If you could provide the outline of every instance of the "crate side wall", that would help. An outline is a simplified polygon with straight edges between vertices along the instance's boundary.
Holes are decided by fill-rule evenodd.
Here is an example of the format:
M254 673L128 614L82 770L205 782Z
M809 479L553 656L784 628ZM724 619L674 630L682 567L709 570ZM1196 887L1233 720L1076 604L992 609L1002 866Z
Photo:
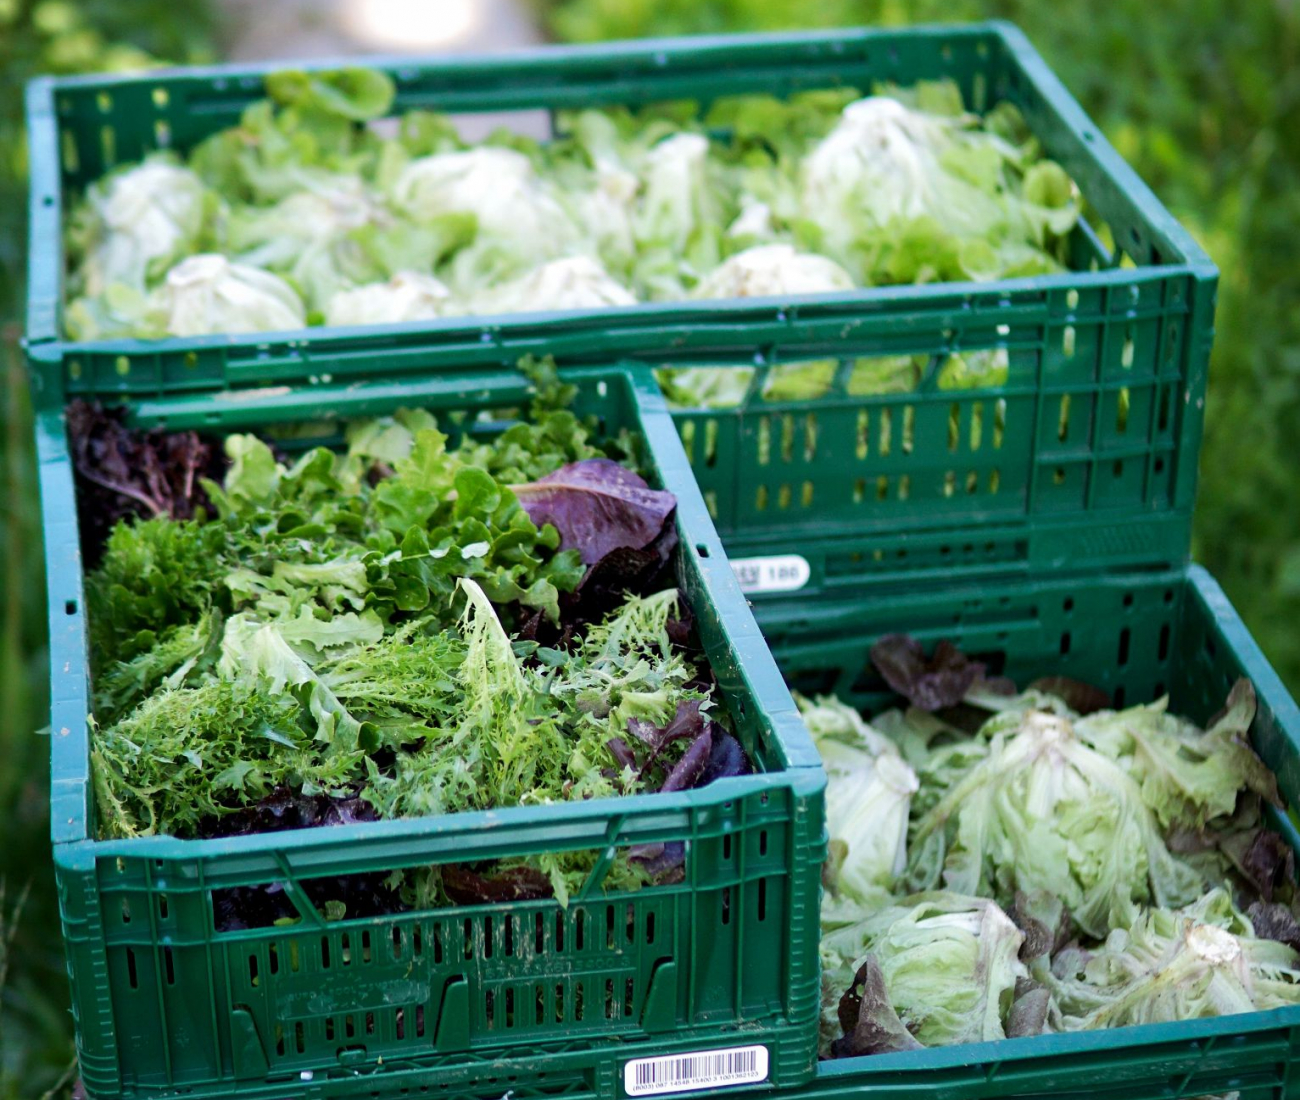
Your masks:
M952 301L955 318L937 332L924 318L878 316L826 344L789 342L767 347L745 397L737 408L673 411L687 452L732 558L796 553L809 563L807 590L792 598L956 569L989 572L1053 568L1086 559L1099 567L1179 565L1186 561L1205 385L1204 289L1192 275L1171 275L1088 290L1059 290L1010 298L994 290ZM914 357L926 362L919 385L912 392L856 395L855 370L894 357ZM954 355L1005 355L1006 384L980 389L944 389L942 371ZM816 362L828 356L837 368L823 395L801 401L778 396L782 371ZM680 362L681 366L709 365L707 355Z

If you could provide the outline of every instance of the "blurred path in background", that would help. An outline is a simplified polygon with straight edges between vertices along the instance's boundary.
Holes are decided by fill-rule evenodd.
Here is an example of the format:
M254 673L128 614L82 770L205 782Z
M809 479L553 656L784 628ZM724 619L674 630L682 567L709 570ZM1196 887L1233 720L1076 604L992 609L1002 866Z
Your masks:
M313 59L376 55L503 51L542 43L542 33L522 0L274 0L217 0L217 15L222 20L227 60ZM508 122L511 129L539 138L549 135L545 118L485 114L458 125L463 137L473 140Z

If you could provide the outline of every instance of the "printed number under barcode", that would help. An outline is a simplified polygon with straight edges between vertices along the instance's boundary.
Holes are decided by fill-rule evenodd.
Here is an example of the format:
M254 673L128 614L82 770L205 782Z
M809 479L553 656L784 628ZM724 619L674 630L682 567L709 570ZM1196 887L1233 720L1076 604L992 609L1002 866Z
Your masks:
M769 1052L762 1044L677 1055L666 1055L628 1062L624 1068L624 1089L629 1096L639 1097L689 1092L719 1087L759 1083L767 1079L769 1071Z
M646 1063L637 1067L636 1078L638 1086L659 1086L701 1079L722 1080L737 1076L750 1076L757 1070L757 1052L752 1049L715 1055L695 1055L672 1059L671 1061Z

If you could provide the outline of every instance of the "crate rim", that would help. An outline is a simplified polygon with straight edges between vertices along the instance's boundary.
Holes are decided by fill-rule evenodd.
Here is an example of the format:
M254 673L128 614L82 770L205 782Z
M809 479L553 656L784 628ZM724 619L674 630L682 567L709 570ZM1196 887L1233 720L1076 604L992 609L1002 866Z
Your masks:
M874 315L891 305L932 302L938 293L946 297L968 299L998 294L1010 300L1022 295L1128 286L1180 277L1215 278L1219 271L1208 259L1205 263L1188 262L1031 276L987 282L972 281L884 286L843 291L668 302L641 302L617 308L619 314L636 323L714 321L724 310L731 325L772 321L788 323L797 331L798 322ZM81 354L148 354L279 344L305 347L333 340L349 341L361 337L416 334L439 338L476 337L482 343L501 347L501 333L509 341L520 330L528 330L530 340L549 334L532 330L562 329L574 324L595 326L611 312L609 307L457 316L380 325L319 326L307 328L150 339L129 337L82 341L26 336L23 342L31 351L55 349L60 357ZM593 333L589 349L597 353L604 344L603 333Z
M1200 1039L1214 1039L1225 1036L1300 1025L1300 1005L1207 1018L1073 1032L1063 1032L853 1058L833 1059L820 1063L814 1082L840 1083L840 1079L903 1072L962 1068L975 1064L995 1064L1094 1052L1106 1052Z
M63 203L55 96L59 90L147 85L161 79L255 81L285 66L317 71L349 64L399 70L432 65L447 73L473 74L505 68L544 72L557 64L641 65L648 73L668 66L670 55L700 58L719 52L765 55L783 48L825 48L837 55L847 46L903 39L956 37L997 41L1029 81L1072 129L1107 182L1129 196L1152 227L1173 247L1172 262L984 283L941 283L912 288L865 288L837 295L787 296L776 301L786 309L824 302L871 308L909 297L896 292L914 290L921 298L1006 287L1009 292L1087 287L1131 280L1138 271L1216 279L1217 269L1207 254L1107 140L1018 27L1003 20L968 23L932 24L910 28L860 27L825 30L663 38L565 46L548 45L509 52L403 58L383 57L166 68L130 74L37 77L27 83L25 100L30 157L28 294L25 335L28 346L51 344L63 355L94 351L145 354L263 342L268 334L207 338L199 345L190 338L83 342L62 340L58 322L63 283ZM682 303L642 303L610 310L484 316L470 324L442 322L415 326L415 330L432 335L477 332L489 340L494 329L547 319L550 329L617 318L625 324L668 317L682 309ZM293 329L297 341L309 344L317 331L347 338L390 331L390 326L344 328ZM706 321L734 298L696 304L686 315ZM52 239L60 242L57 258L42 255L40 246Z
M797 796L814 795L826 785L820 760L734 576L690 470L662 396L648 368L629 364L567 369L566 378L621 379L636 406L640 430L664 480L675 482L680 554L694 554L696 568L706 578L719 617L731 626L726 635L744 665L744 679L771 737L787 762L779 769L726 779L692 791L657 792L538 806L520 806L256 834L229 838L181 839L165 835L102 840L91 834L92 773L88 732L84 737L85 752L76 754L76 775L60 775L53 766L51 828L56 860L65 852L76 865L85 857L215 860L225 857L291 852L340 852L349 841L377 844L404 839L430 839L510 833L505 842L517 847L519 830L571 830L559 849L607 848L625 825L641 820L638 832L644 841L679 830L692 811L730 803L765 791L782 790ZM74 595L56 587L58 570L49 570L48 593L53 667L84 658L85 617L84 578L77 549L78 589ZM72 699L56 696L50 705L89 715L90 683L88 674L81 678ZM47 469L57 467L72 485L72 463L64 442L63 451L52 458L38 445L38 464L44 484ZM37 433L63 427L63 409L47 407L37 412ZM450 393L463 393L463 377L432 378L429 383ZM282 404L293 419L292 390L269 400L270 409ZM71 728L53 721L52 749ZM352 395L367 393L365 385L342 386ZM76 614L61 614L64 603L76 600ZM78 807L70 819L61 791ZM74 507L70 520L75 536L78 522ZM57 503L42 499L44 514ZM375 386L388 397L390 386ZM316 396L322 387L307 387Z
M862 44L902 37L1001 39L1014 50L1037 54L1027 37L1012 20L994 19L936 22L903 26L847 25L838 27L647 37L576 43L548 43L503 50L487 50L468 53L441 50L418 54L337 55L308 58L275 58L194 65L162 65L132 72L99 72L59 75L38 75L27 80L28 87L47 86L54 89L147 83L157 79L259 78L283 69L317 72L346 68L410 69L431 64L458 70L492 69L502 66L544 67L555 60L587 60L604 65L614 57L661 68L665 52L684 47L695 53L741 49L761 50L774 45L840 48L846 42Z

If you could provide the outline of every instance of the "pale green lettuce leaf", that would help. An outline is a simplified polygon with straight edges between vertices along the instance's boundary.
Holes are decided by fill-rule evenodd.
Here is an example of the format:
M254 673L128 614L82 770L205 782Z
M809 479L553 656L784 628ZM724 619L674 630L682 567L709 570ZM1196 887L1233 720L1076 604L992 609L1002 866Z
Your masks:
M292 288L278 276L258 268L233 262L218 254L201 254L192 256L173 267L150 301L149 308L161 330L173 336L187 336L301 329L307 324L302 302Z
M585 256L576 256L547 262L511 281L482 290L469 299L467 312L476 314L521 312L543 310L571 310L633 305L637 301L630 291L611 277L596 259Z
M1235 909L1226 891L1215 890L1182 910L1155 908L1144 912L1129 929L1117 929L1095 950L1069 946L1057 955L1050 968L1038 966L1035 974L1049 989L1055 1001L1056 1025L1066 1031L1169 1022L1267 1010L1300 1004L1300 960L1292 947L1272 940L1257 938L1249 920Z
M893 884L906 868L908 823L911 798L918 788L917 776L899 755L896 746L864 722L855 710L828 696L813 701L798 696L801 714L817 747L827 774L826 815L831 847L823 880L832 891L862 900Z
M337 326L384 324L432 319L448 312L451 302L451 293L443 283L432 276L409 271L400 271L386 282L376 282L337 291L326 302L324 324Z
M870 954L881 970L891 1005L909 1032L923 1045L934 1046L1005 1039L1005 1025L1014 1001L1017 982L1029 976L1018 956L1024 936L993 900L944 892L934 892L905 897L823 934L821 951L824 970L843 970L846 965L856 971Z
M1234 687L1222 715L1207 731L1167 713L1167 699L1117 712L1102 711L1075 722L1079 738L1122 765L1140 786L1142 797L1164 827L1203 828L1210 819L1231 816L1237 805L1239 791L1248 790L1280 805L1275 779L1253 750L1247 734L1257 709L1253 687L1243 678Z
M837 263L825 257L797 251L791 244L776 243L752 247L729 257L718 267L703 277L691 292L691 296L697 298L728 298L796 295L822 293L853 289L853 280Z
M1009 903L1016 891L1044 891L1061 899L1082 931L1102 937L1112 928L1132 925L1141 903L1184 905L1204 888L1199 874L1170 854L1137 783L1118 765L1083 742L1068 719L1032 710L1012 729L998 732L989 740L986 754L966 772L953 778L941 798L913 825L909 881L918 886L934 886L939 867L945 887L958 892L991 896Z
M101 296L114 284L143 294L173 265L196 250L215 212L215 201L196 174L176 163L171 154L153 154L137 165L112 174L89 186L84 203L76 210L69 227L69 250L75 276L73 289L91 297Z

